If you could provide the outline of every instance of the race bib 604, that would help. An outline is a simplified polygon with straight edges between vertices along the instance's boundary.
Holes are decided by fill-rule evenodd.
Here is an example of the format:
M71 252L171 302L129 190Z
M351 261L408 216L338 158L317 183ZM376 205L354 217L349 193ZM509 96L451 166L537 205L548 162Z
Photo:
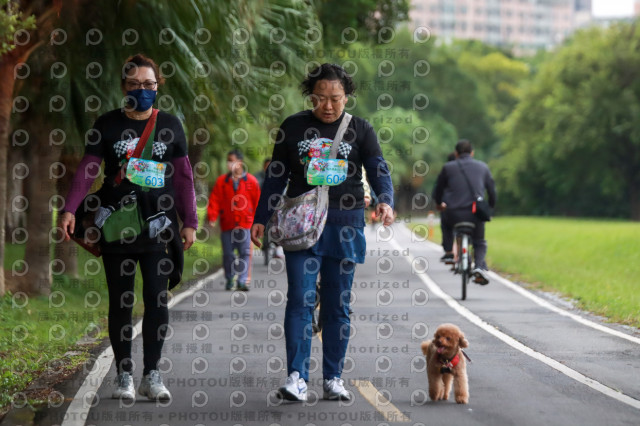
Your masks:
M338 185L345 181L347 174L348 164L347 160L341 159L332 159L312 158L308 165L307 174L307 183L311 185L326 185L333 186Z

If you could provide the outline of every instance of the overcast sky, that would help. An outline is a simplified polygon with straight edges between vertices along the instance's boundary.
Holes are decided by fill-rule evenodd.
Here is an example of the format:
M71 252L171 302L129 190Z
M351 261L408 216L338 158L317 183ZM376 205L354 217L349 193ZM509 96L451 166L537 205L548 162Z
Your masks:
M634 0L592 0L592 10L594 15L598 17L625 16L629 16L633 14L633 6Z

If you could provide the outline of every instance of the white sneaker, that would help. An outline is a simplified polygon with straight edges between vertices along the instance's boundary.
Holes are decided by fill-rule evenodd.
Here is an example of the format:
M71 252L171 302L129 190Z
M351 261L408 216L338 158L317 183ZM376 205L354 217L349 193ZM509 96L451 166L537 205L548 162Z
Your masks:
M324 389L323 399L328 400L333 400L350 401L350 395L348 391L344 388L344 380L336 377L329 380L325 379L323 382L323 391Z
M138 393L142 396L146 396L152 400L157 400L166 401L171 399L171 394L162 382L162 379L158 370L151 370L148 375L144 376L138 389Z
M113 392L112 397L114 399L122 399L135 400L135 390L132 377L129 372L121 372L116 378L117 389Z
M283 399L291 401L307 401L307 385L303 378L299 378L299 372L293 371L287 378L284 386L279 389L279 396Z
M282 246L276 246L275 251L275 255L274 255L276 258L283 259L285 258L284 252Z

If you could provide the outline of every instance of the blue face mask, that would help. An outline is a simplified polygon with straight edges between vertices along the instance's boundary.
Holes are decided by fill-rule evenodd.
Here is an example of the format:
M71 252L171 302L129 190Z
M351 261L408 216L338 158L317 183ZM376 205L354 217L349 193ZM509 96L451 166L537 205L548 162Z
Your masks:
M158 91L146 89L137 89L135 90L127 91L127 95L135 99L135 102L130 100L129 105L133 107L135 106L135 111L145 111L152 107L156 97Z

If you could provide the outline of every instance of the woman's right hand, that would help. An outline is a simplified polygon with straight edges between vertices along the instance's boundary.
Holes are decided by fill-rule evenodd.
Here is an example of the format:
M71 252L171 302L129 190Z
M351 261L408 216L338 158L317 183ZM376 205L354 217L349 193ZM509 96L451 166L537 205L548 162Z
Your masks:
M75 215L69 212L64 212L59 220L60 226L65 234L65 241L69 241L74 232L75 226Z
M251 240L258 248L262 248L262 240L264 236L265 225L257 223L252 225L251 230Z

